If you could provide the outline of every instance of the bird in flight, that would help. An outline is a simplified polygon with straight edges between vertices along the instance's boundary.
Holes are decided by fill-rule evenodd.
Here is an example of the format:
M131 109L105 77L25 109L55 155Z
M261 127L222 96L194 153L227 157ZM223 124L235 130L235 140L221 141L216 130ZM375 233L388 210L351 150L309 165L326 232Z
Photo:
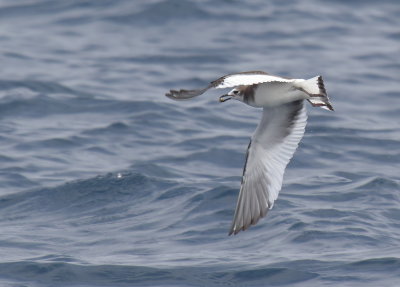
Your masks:
M172 100L186 100L200 95L211 89L233 88L230 92L219 97L220 103L231 99L235 99L253 107L263 108L261 120L252 136L248 146L236 208L229 235L235 234L257 223L261 217L265 217L269 209L271 209L281 189L284 171L304 134L307 118L304 100L307 100L312 106L334 111L330 102L321 76L317 76L307 80L301 79L294 79L276 76L260 71L250 71L225 75L212 82L205 88L192 90L171 90L165 95Z

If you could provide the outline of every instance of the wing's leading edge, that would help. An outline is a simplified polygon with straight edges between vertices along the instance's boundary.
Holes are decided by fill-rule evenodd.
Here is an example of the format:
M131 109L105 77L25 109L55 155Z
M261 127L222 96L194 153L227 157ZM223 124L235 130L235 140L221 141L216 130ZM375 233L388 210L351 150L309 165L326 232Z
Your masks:
M186 100L200 95L204 93L208 90L214 88L216 89L231 88L242 85L251 85L266 82L292 82L296 80L290 79L272 75L261 71L249 71L245 72L226 75L216 80L211 82L208 86L202 89L189 90L185 89L177 90L170 90L170 92L166 94L167 97L174 100Z

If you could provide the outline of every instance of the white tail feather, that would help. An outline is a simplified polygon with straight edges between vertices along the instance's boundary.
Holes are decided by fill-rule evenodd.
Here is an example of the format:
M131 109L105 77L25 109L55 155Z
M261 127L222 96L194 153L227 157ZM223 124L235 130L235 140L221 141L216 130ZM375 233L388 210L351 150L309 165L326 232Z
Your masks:
M324 86L323 81L321 76L317 76L310 79L304 81L300 83L301 88L304 89L305 92L311 95L326 95L326 92Z
M333 108L329 101L322 77L321 76L317 76L310 79L302 81L303 82L298 83L300 89L301 89L311 97L307 100L315 107L320 107L324 109L331 110L333 111Z

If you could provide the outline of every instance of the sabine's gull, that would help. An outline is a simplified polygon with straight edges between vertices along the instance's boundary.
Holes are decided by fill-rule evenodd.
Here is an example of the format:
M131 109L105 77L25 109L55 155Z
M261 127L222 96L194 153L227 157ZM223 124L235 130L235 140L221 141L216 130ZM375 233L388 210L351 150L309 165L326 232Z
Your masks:
M235 99L253 107L263 108L262 117L248 145L239 194L233 221L228 235L236 234L242 230L246 230L249 226L254 225L271 209L281 189L284 171L304 134L307 119L306 108L303 102L307 100L311 105L333 111L333 107L330 102L321 76L317 76L307 80L301 79L294 79L272 75L261 71L251 71L226 75L212 82L206 88L194 90L170 90L166 97L176 100L184 100L198 96L213 88L217 89L234 88L227 94L220 96L219 101L224 102L231 99Z

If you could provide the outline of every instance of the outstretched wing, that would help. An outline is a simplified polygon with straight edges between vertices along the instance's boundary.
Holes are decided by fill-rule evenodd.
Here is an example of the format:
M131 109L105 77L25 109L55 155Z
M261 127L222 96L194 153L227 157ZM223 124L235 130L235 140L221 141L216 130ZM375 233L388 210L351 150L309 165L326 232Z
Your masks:
M245 72L226 75L212 82L204 89L190 90L183 89L179 90L170 90L170 92L166 94L167 97L176 100L184 100L192 98L200 95L204 93L208 90L212 88L218 89L227 88L231 88L242 85L251 85L266 82L278 81L279 82L291 82L295 80L271 75L267 73L260 71L248 71L250 72Z
M292 157L304 133L307 120L306 110L302 100L285 104L275 107L264 108L261 121L258 126L250 142L247 152L245 165L238 199L234 217L229 234L237 234L240 230L245 230L251 225L255 225L259 219L265 216L277 198L282 185L284 170Z

